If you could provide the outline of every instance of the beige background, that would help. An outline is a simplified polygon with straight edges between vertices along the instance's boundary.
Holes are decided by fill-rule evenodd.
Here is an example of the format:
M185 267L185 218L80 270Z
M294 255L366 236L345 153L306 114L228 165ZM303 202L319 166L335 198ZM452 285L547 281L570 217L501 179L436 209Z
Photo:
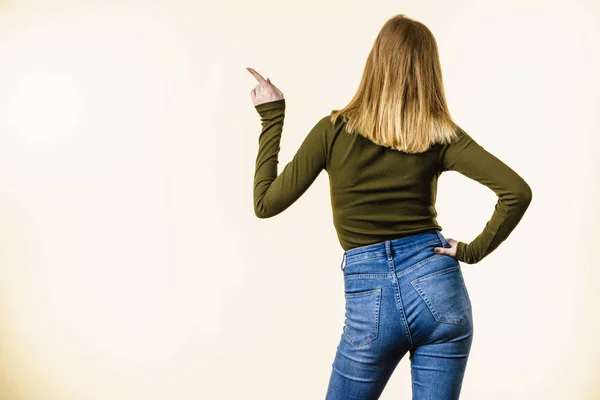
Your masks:
M300 2L263 1L177 2L164 0L125 3L121 1L0 2L0 400L242 399L323 399L344 320L341 250L332 224L327 175L324 171L302 198L277 217L260 221L252 211L252 181L261 123L249 96L256 82L244 67L252 66L282 90L288 104L280 157L280 171L290 160L308 131L320 117L347 104L357 87L367 54L382 24L394 14L404 13L425 23L437 37L450 111L457 122L481 144L521 174L533 188L533 200L523 220L506 242L479 264L462 266L474 307L475 335L461 399L600 399L600 330L598 173L600 6L595 1L401 2L304 1ZM482 230L497 200L493 192L456 172L445 172L439 183L438 218L445 236L469 242ZM403 358L381 399L410 399L409 356Z

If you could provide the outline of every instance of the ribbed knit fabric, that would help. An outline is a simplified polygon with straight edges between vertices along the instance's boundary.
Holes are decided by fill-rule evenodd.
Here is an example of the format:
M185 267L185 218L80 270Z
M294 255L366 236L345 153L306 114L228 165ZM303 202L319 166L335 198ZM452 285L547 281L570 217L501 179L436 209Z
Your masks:
M342 120L332 125L329 115L322 117L308 133L291 161L278 173L278 156L285 115L285 99L260 104L255 107L261 118L262 130L259 137L254 179L254 208L257 218L268 218L279 214L295 202L310 186L323 170L328 172L333 223L341 246L345 250L386 240L390 240L433 229L443 230L436 220L437 213L435 207L438 176L444 171L454 170L488 187L499 197L491 217L480 234L469 243L459 241L455 258L469 264L477 263L494 250L506 239L522 218L532 199L531 187L516 172L481 146L463 130L459 128L459 139L449 144L433 144L427 152L411 154L378 145L361 135L348 133Z

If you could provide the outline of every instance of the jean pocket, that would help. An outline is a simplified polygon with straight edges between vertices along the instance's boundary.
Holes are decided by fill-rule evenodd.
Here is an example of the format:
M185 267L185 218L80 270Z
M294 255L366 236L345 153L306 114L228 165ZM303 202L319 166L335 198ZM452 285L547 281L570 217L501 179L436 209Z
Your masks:
M434 272L411 281L411 284L428 307L437 322L444 323L463 325L467 322L471 311L471 303L459 265L454 267L448 268Z
M365 345L372 342L378 338L379 334L379 326L382 290L383 289L379 288L365 291L345 293L345 299L346 317L343 330L343 334L350 343L357 347Z

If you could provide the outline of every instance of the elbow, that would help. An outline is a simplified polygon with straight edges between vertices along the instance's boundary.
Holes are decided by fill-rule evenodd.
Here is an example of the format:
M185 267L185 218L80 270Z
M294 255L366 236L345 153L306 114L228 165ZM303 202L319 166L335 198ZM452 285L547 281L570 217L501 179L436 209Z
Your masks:
M262 219L270 218L273 215L261 204L263 203L256 203L254 207L254 212L257 218Z
M262 210L256 207L254 209L255 215L257 218L262 219L268 218L268 215Z
M268 214L261 211L255 209L255 214L257 218L261 219L265 219L271 217Z
M524 205L522 206L528 207L531 202L532 198L532 190L530 186L524 181L523 181L521 185L516 189L515 193L518 200L518 203Z

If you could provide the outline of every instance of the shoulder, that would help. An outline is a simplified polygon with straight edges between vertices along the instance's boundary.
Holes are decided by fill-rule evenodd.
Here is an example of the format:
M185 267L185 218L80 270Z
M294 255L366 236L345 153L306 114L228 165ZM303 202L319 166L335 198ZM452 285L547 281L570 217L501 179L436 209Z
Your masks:
M474 143L475 143L474 139L462 128L458 125L454 133L457 135L441 145L441 149L444 151L449 150L459 150L464 148Z
M332 125L330 115L326 115L318 118L312 127L312 131L320 136L324 139L329 137L332 130Z
M452 168L457 161L470 153L478 150L479 146L477 142L463 129L458 125L455 134L456 132L456 136L447 142L439 145L438 154L440 160L442 171Z
M457 144L465 141L471 139L471 138L463 128L457 125L455 131L454 129L455 137L451 138L447 143L444 143L449 146L455 145Z

